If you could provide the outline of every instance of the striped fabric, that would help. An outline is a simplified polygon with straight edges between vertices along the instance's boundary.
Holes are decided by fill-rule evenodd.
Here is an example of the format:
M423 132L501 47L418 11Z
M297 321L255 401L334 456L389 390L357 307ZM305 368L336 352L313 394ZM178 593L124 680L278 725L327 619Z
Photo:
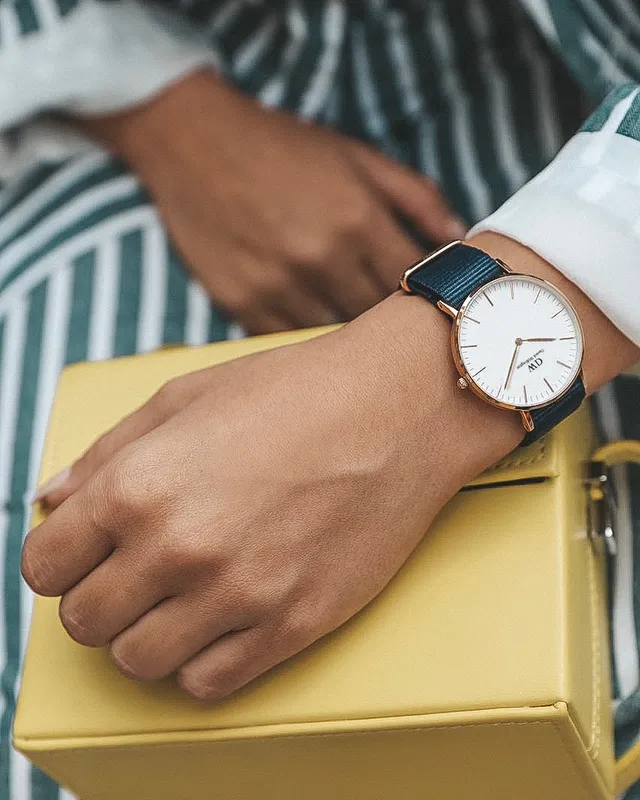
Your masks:
M127 105L196 63L218 63L233 82L268 105L283 107L362 139L439 180L451 204L471 223L487 216L547 164L600 101L605 103L589 118L584 131L597 134L631 90L623 88L606 101L607 91L640 78L640 14L633 0L270 0L178 0L153 14L133 0L0 0L0 127L44 109L97 110ZM31 601L19 579L18 564L56 376L66 362L151 350L167 342L199 343L233 335L234 329L208 302L200 288L187 280L153 209L134 177L106 155L85 146L83 154L48 150L0 192L0 560L5 602L0 620L0 800L54 800L67 795L10 749L9 735ZM626 556L616 563L614 638L618 746L621 751L637 738L640 724L636 619L640 621L640 585L634 594L634 551L640 540L640 475L630 470L619 473ZM600 395L597 405L604 436L638 435L640 390L635 379L621 379ZM0 166L29 135L28 125L7 136ZM640 115L634 106L618 133L637 139ZM165 63L167 36L177 43L170 71Z

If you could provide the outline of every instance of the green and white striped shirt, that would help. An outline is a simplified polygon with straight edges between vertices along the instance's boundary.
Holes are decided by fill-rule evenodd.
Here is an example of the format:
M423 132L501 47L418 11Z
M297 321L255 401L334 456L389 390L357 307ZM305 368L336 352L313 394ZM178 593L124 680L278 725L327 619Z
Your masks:
M188 281L152 206L132 175L89 142L36 115L55 109L80 114L120 109L141 101L197 66L211 65L264 104L285 108L359 138L438 180L451 204L467 221L505 232L538 250L586 291L628 336L640 342L640 274L635 257L640 244L640 5L636 0L227 0L176 0L148 5L134 0L0 0L0 211L0 567L3 571L4 614L0 619L0 800L54 800L60 790L10 750L9 735L30 600L18 578L19 552L57 370L70 361L153 349L167 342L197 343L234 334L233 329L207 301L199 287ZM638 738L640 730L638 630L640 594L640 556L633 562L640 543L640 473L633 469L620 474L619 555L614 567L612 619L617 748L620 753ZM624 376L598 395L596 406L604 437L640 436L640 380Z

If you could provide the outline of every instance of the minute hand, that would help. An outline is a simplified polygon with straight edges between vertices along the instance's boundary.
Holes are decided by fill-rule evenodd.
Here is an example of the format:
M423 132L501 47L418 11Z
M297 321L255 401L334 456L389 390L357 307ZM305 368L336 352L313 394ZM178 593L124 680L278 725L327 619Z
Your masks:
M552 338L538 337L536 338L525 338L520 341L525 342L549 342L556 341L557 337Z

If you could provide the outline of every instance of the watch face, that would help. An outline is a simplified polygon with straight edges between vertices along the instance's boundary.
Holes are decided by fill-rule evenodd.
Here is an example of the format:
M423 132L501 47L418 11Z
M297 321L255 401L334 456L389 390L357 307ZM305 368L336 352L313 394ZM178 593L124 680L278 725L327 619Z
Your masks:
M514 274L490 282L468 297L459 311L454 329L454 340L458 354L458 368L474 389L491 402L504 407L529 409L549 404L569 389L580 372L583 349L582 331L576 314L568 300L553 286L537 278Z

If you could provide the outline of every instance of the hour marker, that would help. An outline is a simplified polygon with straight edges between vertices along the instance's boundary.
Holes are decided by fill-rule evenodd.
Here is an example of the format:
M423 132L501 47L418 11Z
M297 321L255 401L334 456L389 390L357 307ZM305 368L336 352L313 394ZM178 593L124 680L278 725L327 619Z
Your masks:
M511 298L513 301L514 297L514 286L512 281L510 284L510 292Z
M571 369L571 367L563 362L559 360L557 360L557 363L562 366L568 369Z
M536 304L538 300L542 290L541 286L538 290L538 291L534 300L534 304Z
M560 310L553 315L552 314L552 319L559 315L559 314L563 312L564 309L561 306Z
M544 380L545 383L550 390L553 391L553 388L545 377Z
M563 337L559 338L559 341L566 341L575 339L575 337L573 336L569 336L567 337Z
M474 378L483 372L486 368L486 367L487 366L483 367L478 371L471 376L474 377Z
M490 298L486 293L487 292L483 292L483 294L491 306L494 306L494 304Z
M526 385L523 385L523 389L525 404L528 403L528 399Z
M461 345L461 349L466 348L473 348L479 346L476 344L468 344L466 345Z
M465 315L465 319L467 319L474 322L478 324L480 324L480 323L477 319L473 318L468 315Z

